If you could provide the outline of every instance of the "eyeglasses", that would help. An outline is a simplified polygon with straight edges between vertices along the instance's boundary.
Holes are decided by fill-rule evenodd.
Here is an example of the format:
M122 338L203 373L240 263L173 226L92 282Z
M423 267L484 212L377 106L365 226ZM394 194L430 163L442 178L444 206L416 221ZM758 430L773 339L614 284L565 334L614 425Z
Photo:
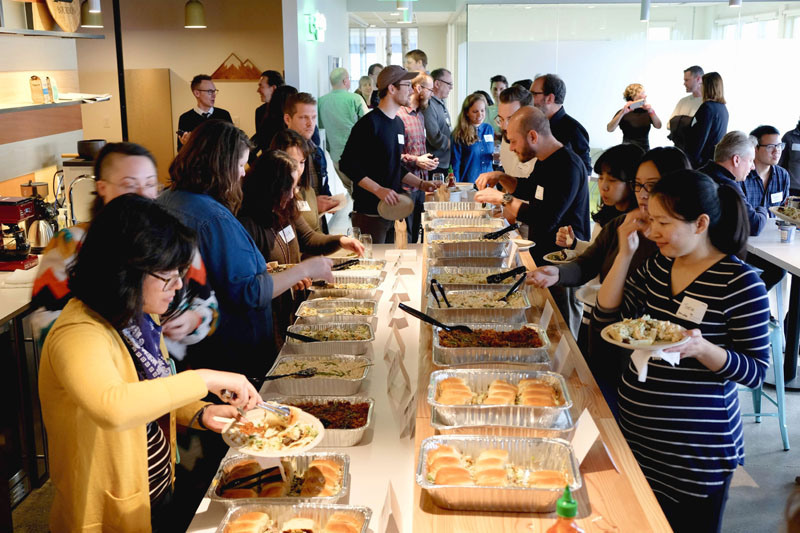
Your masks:
M643 188L648 194L652 192L658 182L647 183L643 184L638 182L634 182L633 185L634 192L639 193Z
M779 151L784 149L785 147L785 143L781 142L782 143L768 144L765 145L761 144L756 145L761 148L765 148L770 151Z
M528 91L533 95L543 95L546 93L542 91L536 91L530 90L532 91Z
M398 83L393 85L399 88L400 87L411 87L411 84L409 83Z
M447 85L452 88L453 87L453 83L452 82L448 82L442 79L438 79L440 80L434 80L443 83Z
M164 285L162 289L163 293L175 287L179 280L183 279L188 271L188 269L184 269L174 276L167 278L152 272L148 272L148 274L157 279L164 282Z
M198 90L200 92L204 92L208 94L210 96L212 96L218 93L219 91L220 90L216 89Z
M495 124L501 127L507 122L507 119L499 115L496 115L494 119Z

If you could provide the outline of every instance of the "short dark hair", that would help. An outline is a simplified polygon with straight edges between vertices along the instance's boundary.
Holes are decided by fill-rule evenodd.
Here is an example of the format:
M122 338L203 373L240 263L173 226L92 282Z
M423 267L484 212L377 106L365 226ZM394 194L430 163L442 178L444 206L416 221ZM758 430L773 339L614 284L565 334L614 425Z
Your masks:
M415 61L422 61L423 67L427 67L428 60L427 55L425 52L419 49L415 49L406 53L404 57L411 57Z
M519 102L523 106L527 106L532 104L532 93L520 85L513 85L500 93L498 98L500 103L504 103Z
M292 174L297 167L297 163L285 152L280 150L274 150L261 155L243 181L242 186L243 196L242 207L239 213L252 219L261 226L279 231L293 222L298 213L296 202L291 201L283 205L286 197L291 191L294 184ZM312 163L308 161L307 166Z
M193 130L187 144L183 146L169 167L172 189L207 194L228 208L235 215L241 203L241 190L238 166L239 161L246 151L254 148L245 133L229 122L212 119L203 122Z
M601 154L596 161L594 165L594 172L599 175L605 172L620 181L631 183L635 181L635 175L644 152L639 146L632 144L627 143L613 146Z
M680 148L667 146L668 147L657 147L650 150L644 154L639 162L637 167L646 162L652 162L656 167L661 178L667 175L680 170L687 170L692 168L690 163L685 153Z
M434 81L441 80L444 76L445 74L450 73L450 71L444 68L440 68L433 70L430 74Z
M495 75L490 78L490 85L497 82L501 82L505 84L508 88L508 82L505 76L501 75Z
M125 328L132 319L137 319L142 315L143 299L142 284L147 273L186 269L192 261L195 245L195 233L167 210L152 200L133 194L126 194L112 200L99 212L91 224L75 260L68 269L69 288L73 295L117 329Z
M309 93L303 92L299 92L289 96L286 100L283 109L283 113L292 116L295 114L297 105L301 104L314 105L316 106L317 102L315 98Z
M488 106L495 105L495 103L489 94L489 93L483 90L478 90L473 93L475 94L479 94L483 96L486 101L486 105Z
M554 97L554 104L563 104L565 99L567 90L564 82L557 74L546 74L535 79L543 79L543 86L542 90L545 96L552 94Z
M371 64L368 68L368 75L371 75L374 68L379 68L383 69L383 65L379 63L374 63L376 64Z
M744 253L749 234L749 222L745 205L737 185L733 183L718 185L709 177L700 172L692 170L681 170L670 175L669 179L659 181L653 188L652 197L657 197L666 210L674 217L689 222L697 220L702 214L706 214L710 220L708 234L712 245L723 253L740 256Z
M536 131L538 135L548 136L552 135L548 119L541 110L532 106L526 106L521 108L512 115L512 119L518 116L520 121L518 128L525 134L530 131Z
M308 141L296 131L286 128L277 132L274 136L269 146L269 150L287 152L289 148L294 147L298 148L303 154L306 159L306 163L304 171L299 181L298 185L303 188L312 187L316 182L316 178L315 169L311 159L313 155Z
M780 135L780 131L773 126L767 125L761 125L756 128L750 132L750 136L755 137L758 142L761 143L761 137L765 135Z
M530 91L531 87L533 83L533 80L529 79L522 79L514 82L513 82L512 86L518 86L522 87L527 90Z
M278 72L274 70L267 70L261 73L261 77L267 78L267 84L270 86L274 86L279 87L284 85L284 79L282 75Z
M195 90L201 83L203 81L212 81L211 76L204 74L200 74L193 77L191 81L191 90Z
M700 66L694 65L687 68L683 71L684 73L689 72L693 77L702 76L704 75L704 71Z
M102 175L107 168L112 155L131 156L138 156L147 157L156 167L156 161L152 153L145 147L135 143L127 142L116 142L112 143L108 143L101 149L96 158L94 164L94 175L96 180L102 179Z

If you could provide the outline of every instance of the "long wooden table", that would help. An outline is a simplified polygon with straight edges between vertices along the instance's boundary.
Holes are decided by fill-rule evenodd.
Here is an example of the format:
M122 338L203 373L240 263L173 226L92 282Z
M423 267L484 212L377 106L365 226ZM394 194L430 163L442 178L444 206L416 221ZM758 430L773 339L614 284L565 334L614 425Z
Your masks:
M554 310L548 331L551 342L551 357L562 336L566 336L570 351L562 370L573 400L572 418L577 420L584 408L588 409L600 432L600 437L591 448L580 468L584 486L574 494L579 506L578 521L586 532L667 532L672 531L656 499L623 436L586 364L576 343L550 295L549 291L527 287L532 304L529 321L537 322L545 302L549 300ZM544 532L555 523L555 513L545 514L469 512L448 510L436 506L427 494L415 483L414 492L413 531L430 533L473 532ZM415 469L421 441L436 434L430 423L430 408L426 401L427 389L430 373L437 368L432 364L432 328L423 323L420 328L415 453ZM530 270L536 267L529 253L521 252L520 259ZM613 463L606 452L606 447L613 459ZM426 275L424 271L420 274L424 280Z

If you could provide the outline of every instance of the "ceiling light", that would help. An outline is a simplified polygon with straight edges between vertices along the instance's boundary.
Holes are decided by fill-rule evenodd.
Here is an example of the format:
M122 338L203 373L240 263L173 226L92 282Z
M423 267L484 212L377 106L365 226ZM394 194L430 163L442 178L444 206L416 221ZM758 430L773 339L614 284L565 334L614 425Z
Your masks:
M204 8L203 4L198 0L189 0L185 6L185 22L184 27L188 29L202 29L207 27Z
M649 21L649 17L651 4L651 0L641 0L640 21L645 22Z
M83 28L103 28L102 14L98 12L96 13L90 12L90 4L89 0L83 0L81 7L81 22L80 26Z
M408 8L402 12L402 19L398 20L398 24L411 24L413 21L413 10L409 1L408 3Z
M397 0L396 5L397 10L399 10L404 11L409 9L410 7L410 0Z
M743 0L729 0L729 7L741 7L742 1Z
M100 13L101 11L101 5L100 0L88 0L88 9L89 13Z

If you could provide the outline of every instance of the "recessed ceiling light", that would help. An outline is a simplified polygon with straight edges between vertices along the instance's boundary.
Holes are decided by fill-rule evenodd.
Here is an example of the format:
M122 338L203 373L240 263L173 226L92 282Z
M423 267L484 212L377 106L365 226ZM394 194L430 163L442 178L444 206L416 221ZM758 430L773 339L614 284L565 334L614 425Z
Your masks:
M399 16L400 14L400 13L398 10L397 12L393 12L389 13L389 16Z

